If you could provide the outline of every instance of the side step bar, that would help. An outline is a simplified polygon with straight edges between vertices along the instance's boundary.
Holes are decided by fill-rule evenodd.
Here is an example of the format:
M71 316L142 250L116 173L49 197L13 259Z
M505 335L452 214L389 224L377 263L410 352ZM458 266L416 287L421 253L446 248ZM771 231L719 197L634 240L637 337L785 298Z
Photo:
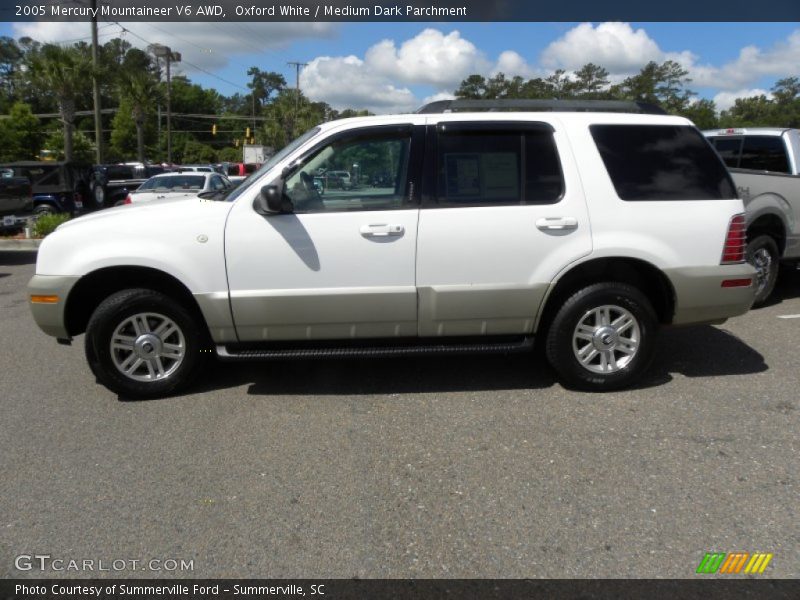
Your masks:
M282 349L278 348L254 348L240 349L233 345L216 345L218 359L225 361L244 361L333 358L370 358L446 354L514 353L527 351L533 347L533 337L528 337L519 341L491 343L445 344L434 344L395 346L374 346L299 348Z

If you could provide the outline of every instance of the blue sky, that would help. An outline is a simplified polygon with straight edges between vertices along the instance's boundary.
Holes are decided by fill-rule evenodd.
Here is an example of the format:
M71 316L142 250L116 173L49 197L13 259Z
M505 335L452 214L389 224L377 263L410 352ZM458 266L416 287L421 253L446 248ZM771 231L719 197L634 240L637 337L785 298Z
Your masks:
M294 85L294 69L286 64L289 60L309 63L301 75L301 86L310 97L340 107L349 106L383 112L411 109L425 100L448 95L465 75L476 72L489 76L498 71L527 77L545 75L560 67L569 71L591 61L607 68L615 81L634 73L649 60L675 59L689 69L693 88L701 97L714 98L722 109L730 105L735 97L768 91L778 78L800 75L800 23L293 23L101 23L101 41L119 36L142 48L149 42L165 43L183 54L185 61L181 68L192 80L225 93L246 92L248 66L281 72ZM41 41L61 41L90 36L88 23L1 23L0 35L29 35Z

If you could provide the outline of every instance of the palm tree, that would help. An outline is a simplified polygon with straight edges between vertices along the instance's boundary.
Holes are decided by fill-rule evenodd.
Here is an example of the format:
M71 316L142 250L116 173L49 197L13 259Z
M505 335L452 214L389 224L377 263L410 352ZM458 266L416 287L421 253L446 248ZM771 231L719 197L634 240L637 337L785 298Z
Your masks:
M64 47L53 44L46 44L31 54L29 65L29 76L31 84L42 94L51 94L56 98L64 133L64 152L65 160L70 161L73 157L73 133L77 98L89 96L93 71L90 55L74 47Z
M146 71L134 71L136 72L125 73L119 78L118 85L120 100L126 100L131 109L132 116L136 126L137 138L137 159L141 162L145 161L144 127L148 113L151 113L153 107L159 100L161 92L157 79L150 73Z

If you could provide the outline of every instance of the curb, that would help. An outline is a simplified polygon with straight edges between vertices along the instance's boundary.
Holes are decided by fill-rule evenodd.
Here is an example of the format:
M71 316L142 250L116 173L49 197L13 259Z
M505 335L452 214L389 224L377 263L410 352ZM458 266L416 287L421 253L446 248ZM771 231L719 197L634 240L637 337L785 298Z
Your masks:
M37 251L42 241L41 239L11 239L7 240L0 240L0 251Z

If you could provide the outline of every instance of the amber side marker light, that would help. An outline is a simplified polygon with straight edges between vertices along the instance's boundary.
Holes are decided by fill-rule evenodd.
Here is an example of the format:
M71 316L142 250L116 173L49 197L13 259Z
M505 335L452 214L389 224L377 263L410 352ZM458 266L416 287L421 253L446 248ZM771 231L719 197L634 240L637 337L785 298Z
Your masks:
M59 299L59 295L30 295L30 303L53 304L58 303Z
M723 280L721 284L721 288L746 287L750 287L752 283L752 278L744 278L742 279L735 279Z

